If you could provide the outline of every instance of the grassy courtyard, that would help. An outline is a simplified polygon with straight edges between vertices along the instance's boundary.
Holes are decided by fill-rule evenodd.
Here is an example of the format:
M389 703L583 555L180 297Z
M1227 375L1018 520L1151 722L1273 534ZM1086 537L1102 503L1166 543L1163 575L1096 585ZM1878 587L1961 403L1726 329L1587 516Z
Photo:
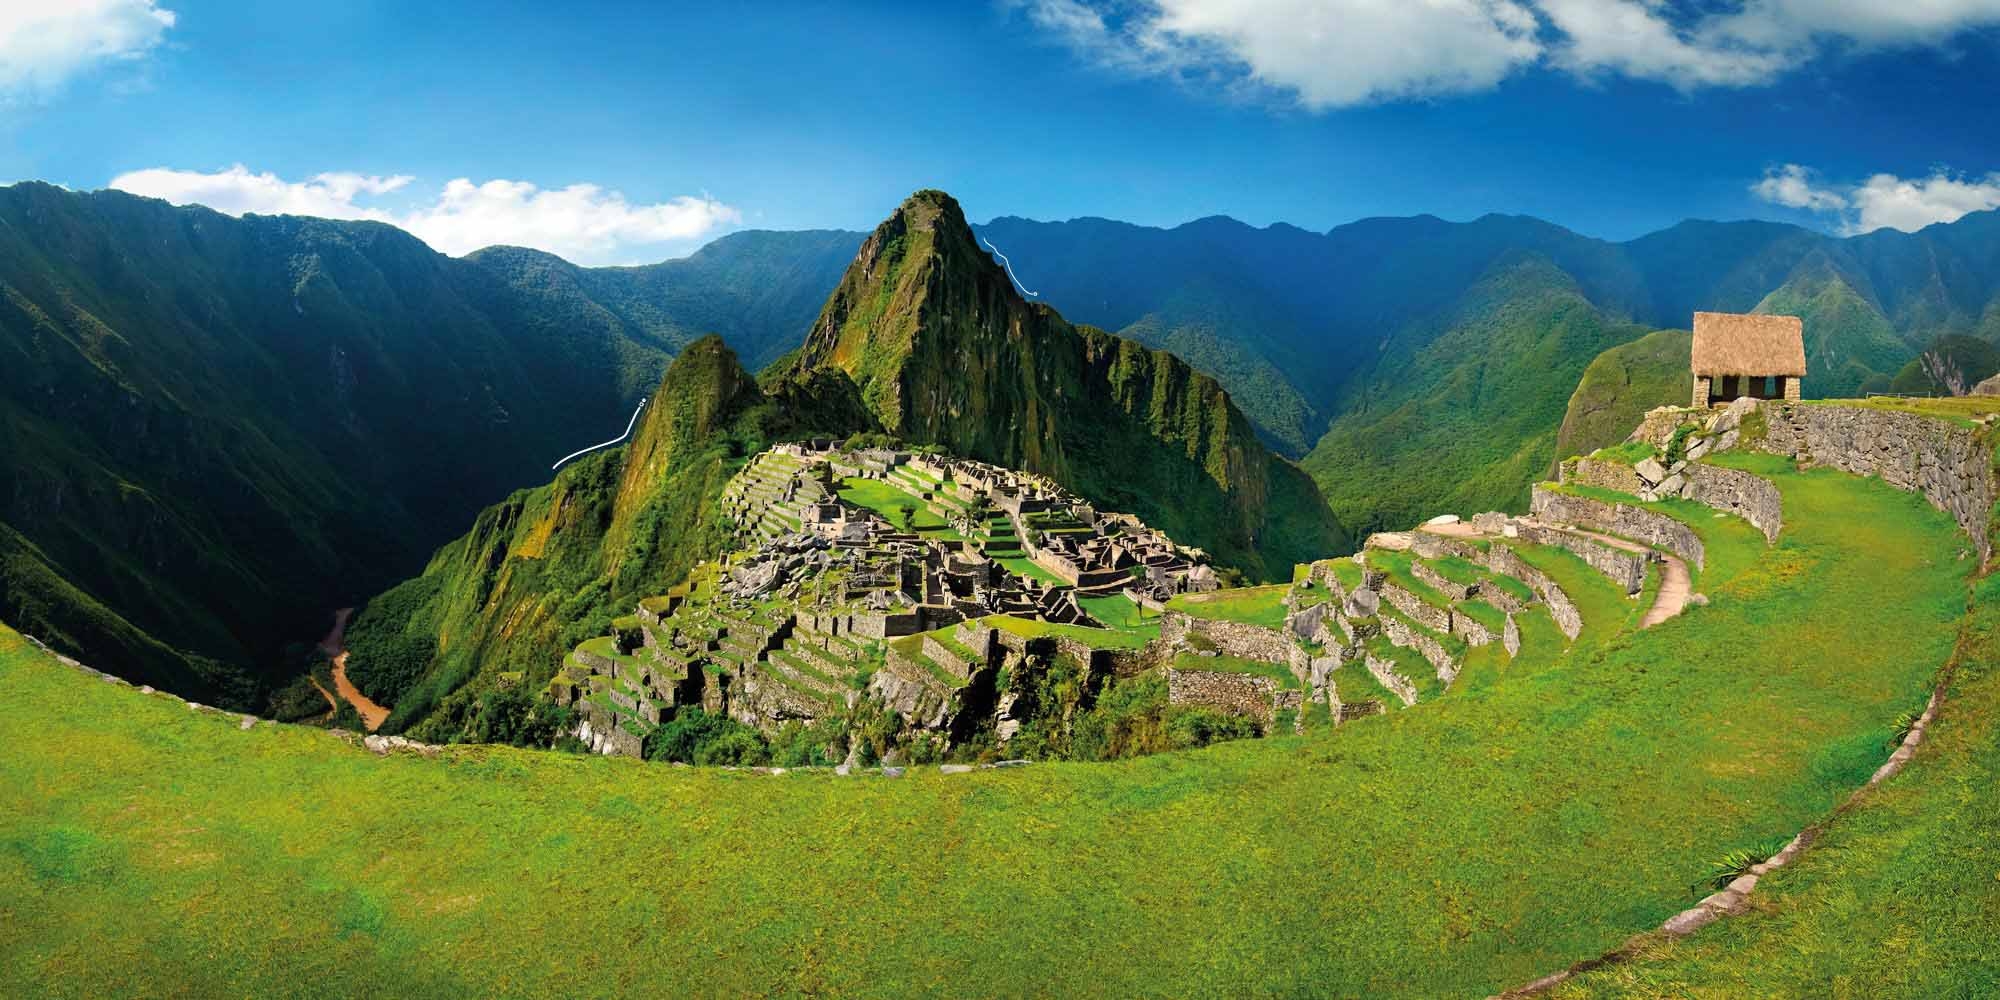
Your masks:
M1691 903L1690 887L1722 853L1789 833L1825 814L1880 763L1895 715L1918 704L1952 647L1967 595L1961 540L1943 514L1884 485L1825 471L1782 474L1788 529L1775 548L1735 519L1705 520L1708 604L1641 634L1616 630L1635 606L1589 570L1556 565L1596 630L1572 646L1530 615L1530 650L1449 696L1319 735L1283 736L1105 764L1052 764L952 776L919 767L900 780L800 772L777 777L495 748L379 758L316 729L238 723L74 673L0 630L0 733L0 996L249 995L1030 995L1087 989L1106 995L1486 995L1595 954ZM1880 984L1936 983L1942 961L1981 961L1994 924L1989 901L1940 898L1968 878L1991 890L1992 692L1968 671L1966 708L1941 729L1940 766L1924 757L1882 797L1886 816L1860 813L1775 889L1798 910L1707 932L1640 973L1579 987L1611 992L1740 996L1746 960L1775 961L1782 981L1827 986L1775 922L1806 931L1808 948L1845 962L1857 997ZM1206 604L1217 616L1268 622L1271 600L1240 594ZM1843 915L1859 920L1881 947L1835 940ZM1895 930L1901 917L1928 920L1921 949ZM1936 876L1897 875L1936 857Z

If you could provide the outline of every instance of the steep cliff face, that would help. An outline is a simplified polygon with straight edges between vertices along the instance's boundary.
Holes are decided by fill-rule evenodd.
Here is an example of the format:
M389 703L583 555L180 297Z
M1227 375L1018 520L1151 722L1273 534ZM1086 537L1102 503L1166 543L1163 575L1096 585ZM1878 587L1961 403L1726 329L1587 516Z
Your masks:
M1168 353L1064 320L1055 310L1022 299L1001 267L979 247L956 202L939 191L914 194L868 238L812 328L792 367L793 376L836 370L852 380L871 417L886 431L914 443L936 443L971 457L1050 475L1097 503L1132 512L1257 577L1281 577L1294 562L1345 549L1350 539L1302 472L1267 451L1220 384Z

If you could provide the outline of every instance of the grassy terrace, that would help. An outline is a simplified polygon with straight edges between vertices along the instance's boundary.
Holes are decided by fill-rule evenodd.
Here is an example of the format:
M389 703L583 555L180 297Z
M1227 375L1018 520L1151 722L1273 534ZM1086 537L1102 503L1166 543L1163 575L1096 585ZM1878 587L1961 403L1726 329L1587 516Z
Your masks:
M1914 398L1875 396L1858 399L1820 400L1806 400L1806 405L1829 405L1906 412L1949 419L1965 425L1974 425L1984 418L2000 413L2000 397L1974 396L1943 398Z
M1053 637L1067 637L1095 649L1137 649L1157 637L1158 629L1130 631L1069 625L1020 618L1009 615L996 615L984 619L988 624L1026 638Z
M923 535L941 540L961 540L962 536L954 530L920 498L882 480L856 477L843 480L838 492L843 499L873 511L897 528L904 527L903 507L914 508L911 529Z
M1183 670L1225 672L1267 677L1277 682L1281 688L1294 689L1300 687L1298 680L1286 665L1226 655L1202 656L1190 653L1181 653L1176 656L1174 666Z
M1287 611L1282 602L1290 587L1289 583L1265 586L1227 589L1203 594L1178 594L1167 602L1168 609L1195 617L1240 622L1275 628L1283 627Z
M1788 532L1773 549L1734 518L1698 524L1712 555L1704 589L1713 603L1642 633L1616 631L1634 604L1583 568L1570 595L1594 618L1584 640L1561 652L1540 614L1521 616L1532 651L1434 703L1324 735L1268 738L1108 764L1064 764L946 776L920 767L901 780L670 768L498 747L382 758L343 745L332 734L282 725L239 731L234 721L99 682L59 666L0 629L0 996L206 993L262 996L649 993L913 996L952 990L1019 996L1086 981L1107 995L1235 994L1482 996L1594 955L1690 903L1689 885L1722 853L1796 831L1858 786L1881 760L1895 714L1918 704L1967 604L1962 540L1920 499L1826 470L1784 474ZM1659 994L1966 994L1966 978L1990 972L1999 769L1990 669L1964 675L1965 697L1939 727L1939 746L1878 797L1877 804L1836 824L1828 845L1774 883L1772 915L1709 929L1653 964L1612 971L1629 988ZM1628 989L1614 977L1579 987Z

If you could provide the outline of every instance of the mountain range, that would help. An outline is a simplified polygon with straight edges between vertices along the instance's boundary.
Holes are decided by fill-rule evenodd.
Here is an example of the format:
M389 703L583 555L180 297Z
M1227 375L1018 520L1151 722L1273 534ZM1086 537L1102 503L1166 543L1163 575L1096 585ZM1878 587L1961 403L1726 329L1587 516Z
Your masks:
M1296 553L1435 510L1515 504L1561 453L1598 446L1646 407L1676 400L1684 355L1670 335L1697 309L1789 311L1806 317L1810 396L1936 389L1914 357L1934 343L1974 382L2000 367L2000 212L1919 231L1838 238L1782 224L1693 222L1618 244L1524 217L1368 219L1323 232L1210 218L1165 230L1103 220L954 222L942 248L932 211L960 220L955 202L919 199L890 218L911 232L738 232L682 260L634 268L580 268L538 251L500 247L450 259L389 225L229 215L124 195L26 183L0 189L0 457L11 477L0 497L0 617L156 684L220 702L254 704L293 648L324 631L329 611L425 575L467 526L506 515L508 491L614 474L601 457L548 484L548 461L613 433L700 334L720 334L735 372L763 371L744 442L807 430L886 433L1052 474L1110 506L1131 509L1254 578L1276 575ZM1034 301L1018 295L978 241L1004 249ZM639 508L629 497L604 509L606 532ZM611 566L596 553L574 578L595 581Z

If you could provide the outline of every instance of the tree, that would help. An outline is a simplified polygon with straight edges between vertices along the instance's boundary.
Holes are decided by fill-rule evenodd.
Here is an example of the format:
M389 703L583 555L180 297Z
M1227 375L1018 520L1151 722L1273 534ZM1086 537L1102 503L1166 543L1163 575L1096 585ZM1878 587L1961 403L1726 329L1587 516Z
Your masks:
M914 521L917 511L916 505L909 503L904 503L898 507L897 511L901 518L903 527L907 531L915 531Z

